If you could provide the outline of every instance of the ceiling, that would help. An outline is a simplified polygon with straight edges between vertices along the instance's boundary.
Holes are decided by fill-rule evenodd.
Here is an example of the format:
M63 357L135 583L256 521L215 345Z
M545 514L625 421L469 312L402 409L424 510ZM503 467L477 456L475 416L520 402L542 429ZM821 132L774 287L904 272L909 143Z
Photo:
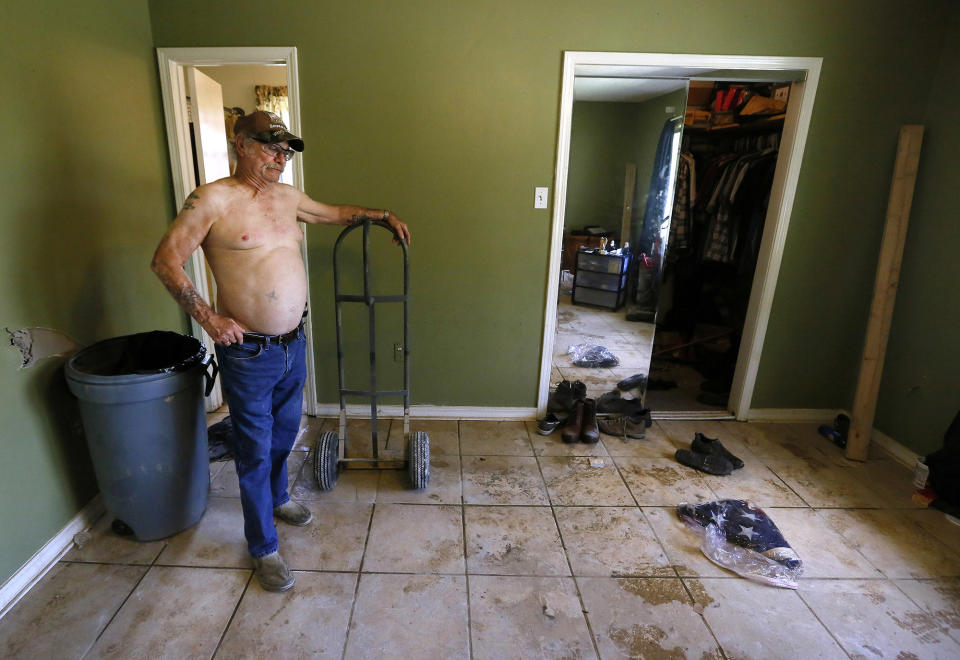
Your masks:
M575 67L574 101L617 102L632 102L637 103L685 88L688 80L696 79L704 80L786 82L804 79L803 72L786 70L770 71L752 71L742 70L730 71L692 67L625 65L594 65L580 64Z

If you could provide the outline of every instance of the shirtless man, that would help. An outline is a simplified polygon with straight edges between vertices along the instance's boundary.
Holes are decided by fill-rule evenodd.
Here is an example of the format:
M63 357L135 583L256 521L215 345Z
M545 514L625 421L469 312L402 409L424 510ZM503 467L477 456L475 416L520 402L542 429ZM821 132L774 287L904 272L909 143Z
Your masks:
M279 183L280 175L294 152L304 151L304 141L290 133L277 115L260 111L241 117L234 126L238 163L234 175L196 188L158 245L151 267L176 300L215 341L222 386L229 406L236 438L235 459L239 480L246 538L260 584L270 591L286 591L295 581L278 551L278 538L272 516L301 527L313 519L308 508L288 498L286 460L299 429L305 369L305 338L303 332L307 286L299 245L304 236L298 223L347 225L371 218L392 228L400 239L410 241L408 227L389 211L316 202L296 188ZM197 247L202 247L217 284L216 311L201 298L182 267Z

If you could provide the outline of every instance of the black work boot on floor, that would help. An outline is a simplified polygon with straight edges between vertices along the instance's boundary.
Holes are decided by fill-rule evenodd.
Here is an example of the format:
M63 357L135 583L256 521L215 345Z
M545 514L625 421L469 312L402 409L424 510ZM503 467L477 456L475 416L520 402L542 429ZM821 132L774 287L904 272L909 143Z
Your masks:
M597 412L595 399L587 398L583 403L583 414L580 435L580 440L585 443L590 444L596 444L599 440L599 432L596 414Z
M734 470L744 467L743 461L728 451L719 440L707 437L698 432L695 436L691 444L691 450L696 453L707 454L721 457L730 462Z
M579 381L572 382L565 380L559 383L549 399L548 406L548 411L560 413L569 413L573 411L578 401L581 401L586 398L586 388L585 384Z

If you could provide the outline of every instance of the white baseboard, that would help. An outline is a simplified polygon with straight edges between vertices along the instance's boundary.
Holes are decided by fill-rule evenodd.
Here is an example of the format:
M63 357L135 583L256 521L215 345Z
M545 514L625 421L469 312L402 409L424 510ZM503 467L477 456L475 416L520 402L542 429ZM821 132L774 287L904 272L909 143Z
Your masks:
M0 586L0 619L13 608L16 604L66 553L72 546L74 537L79 533L89 529L106 510L99 493L80 511L51 539Z
M845 410L823 409L751 409L749 416L749 421L793 422L797 421L806 422L818 422L831 425L836 416L842 413L849 416L849 412ZM873 429L871 436L871 441L900 463L913 470L920 455L895 440L877 429Z
M911 470L915 468L917 461L921 456L892 438L874 428L871 435L872 442L885 451L893 458Z
M414 419L435 420L536 420L537 411L536 407L497 407L441 406L421 405L410 407L410 417ZM403 418L403 408L399 405L387 405L377 407L378 417L389 418ZM369 418L370 413L370 405L347 405L347 417ZM318 416L339 416L339 404L324 404L318 403L316 408Z
M837 415L845 411L838 409L749 409L747 421L792 422L819 422L825 424L832 424Z

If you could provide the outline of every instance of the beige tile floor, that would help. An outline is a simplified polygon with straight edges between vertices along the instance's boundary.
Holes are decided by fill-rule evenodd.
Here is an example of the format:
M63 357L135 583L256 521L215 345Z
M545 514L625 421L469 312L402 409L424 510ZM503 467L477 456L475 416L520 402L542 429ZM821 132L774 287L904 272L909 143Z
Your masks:
M290 463L293 495L313 510L315 521L307 528L280 527L281 549L296 574L296 587L284 594L264 593L254 578L244 545L235 473L229 463L211 464L212 489L205 517L194 527L163 541L140 543L113 535L105 515L83 547L72 549L0 622L0 658L313 658L592 658L960 658L960 529L939 513L911 504L910 472L879 451L867 465L850 463L809 424L666 421L655 423L643 441L603 437L599 445L563 445L553 436L538 436L533 422L415 421L413 426L430 434L433 449L431 486L423 492L408 491L397 472L349 471L331 492L318 492L308 453L320 432L335 428L334 420L310 419ZM676 519L676 503L743 496L764 507L806 563L798 590L779 589L744 580L710 562L699 550L698 538ZM698 430L721 439L747 466L726 477L705 476L677 464L671 455ZM384 422L387 451L402 446L399 423Z

